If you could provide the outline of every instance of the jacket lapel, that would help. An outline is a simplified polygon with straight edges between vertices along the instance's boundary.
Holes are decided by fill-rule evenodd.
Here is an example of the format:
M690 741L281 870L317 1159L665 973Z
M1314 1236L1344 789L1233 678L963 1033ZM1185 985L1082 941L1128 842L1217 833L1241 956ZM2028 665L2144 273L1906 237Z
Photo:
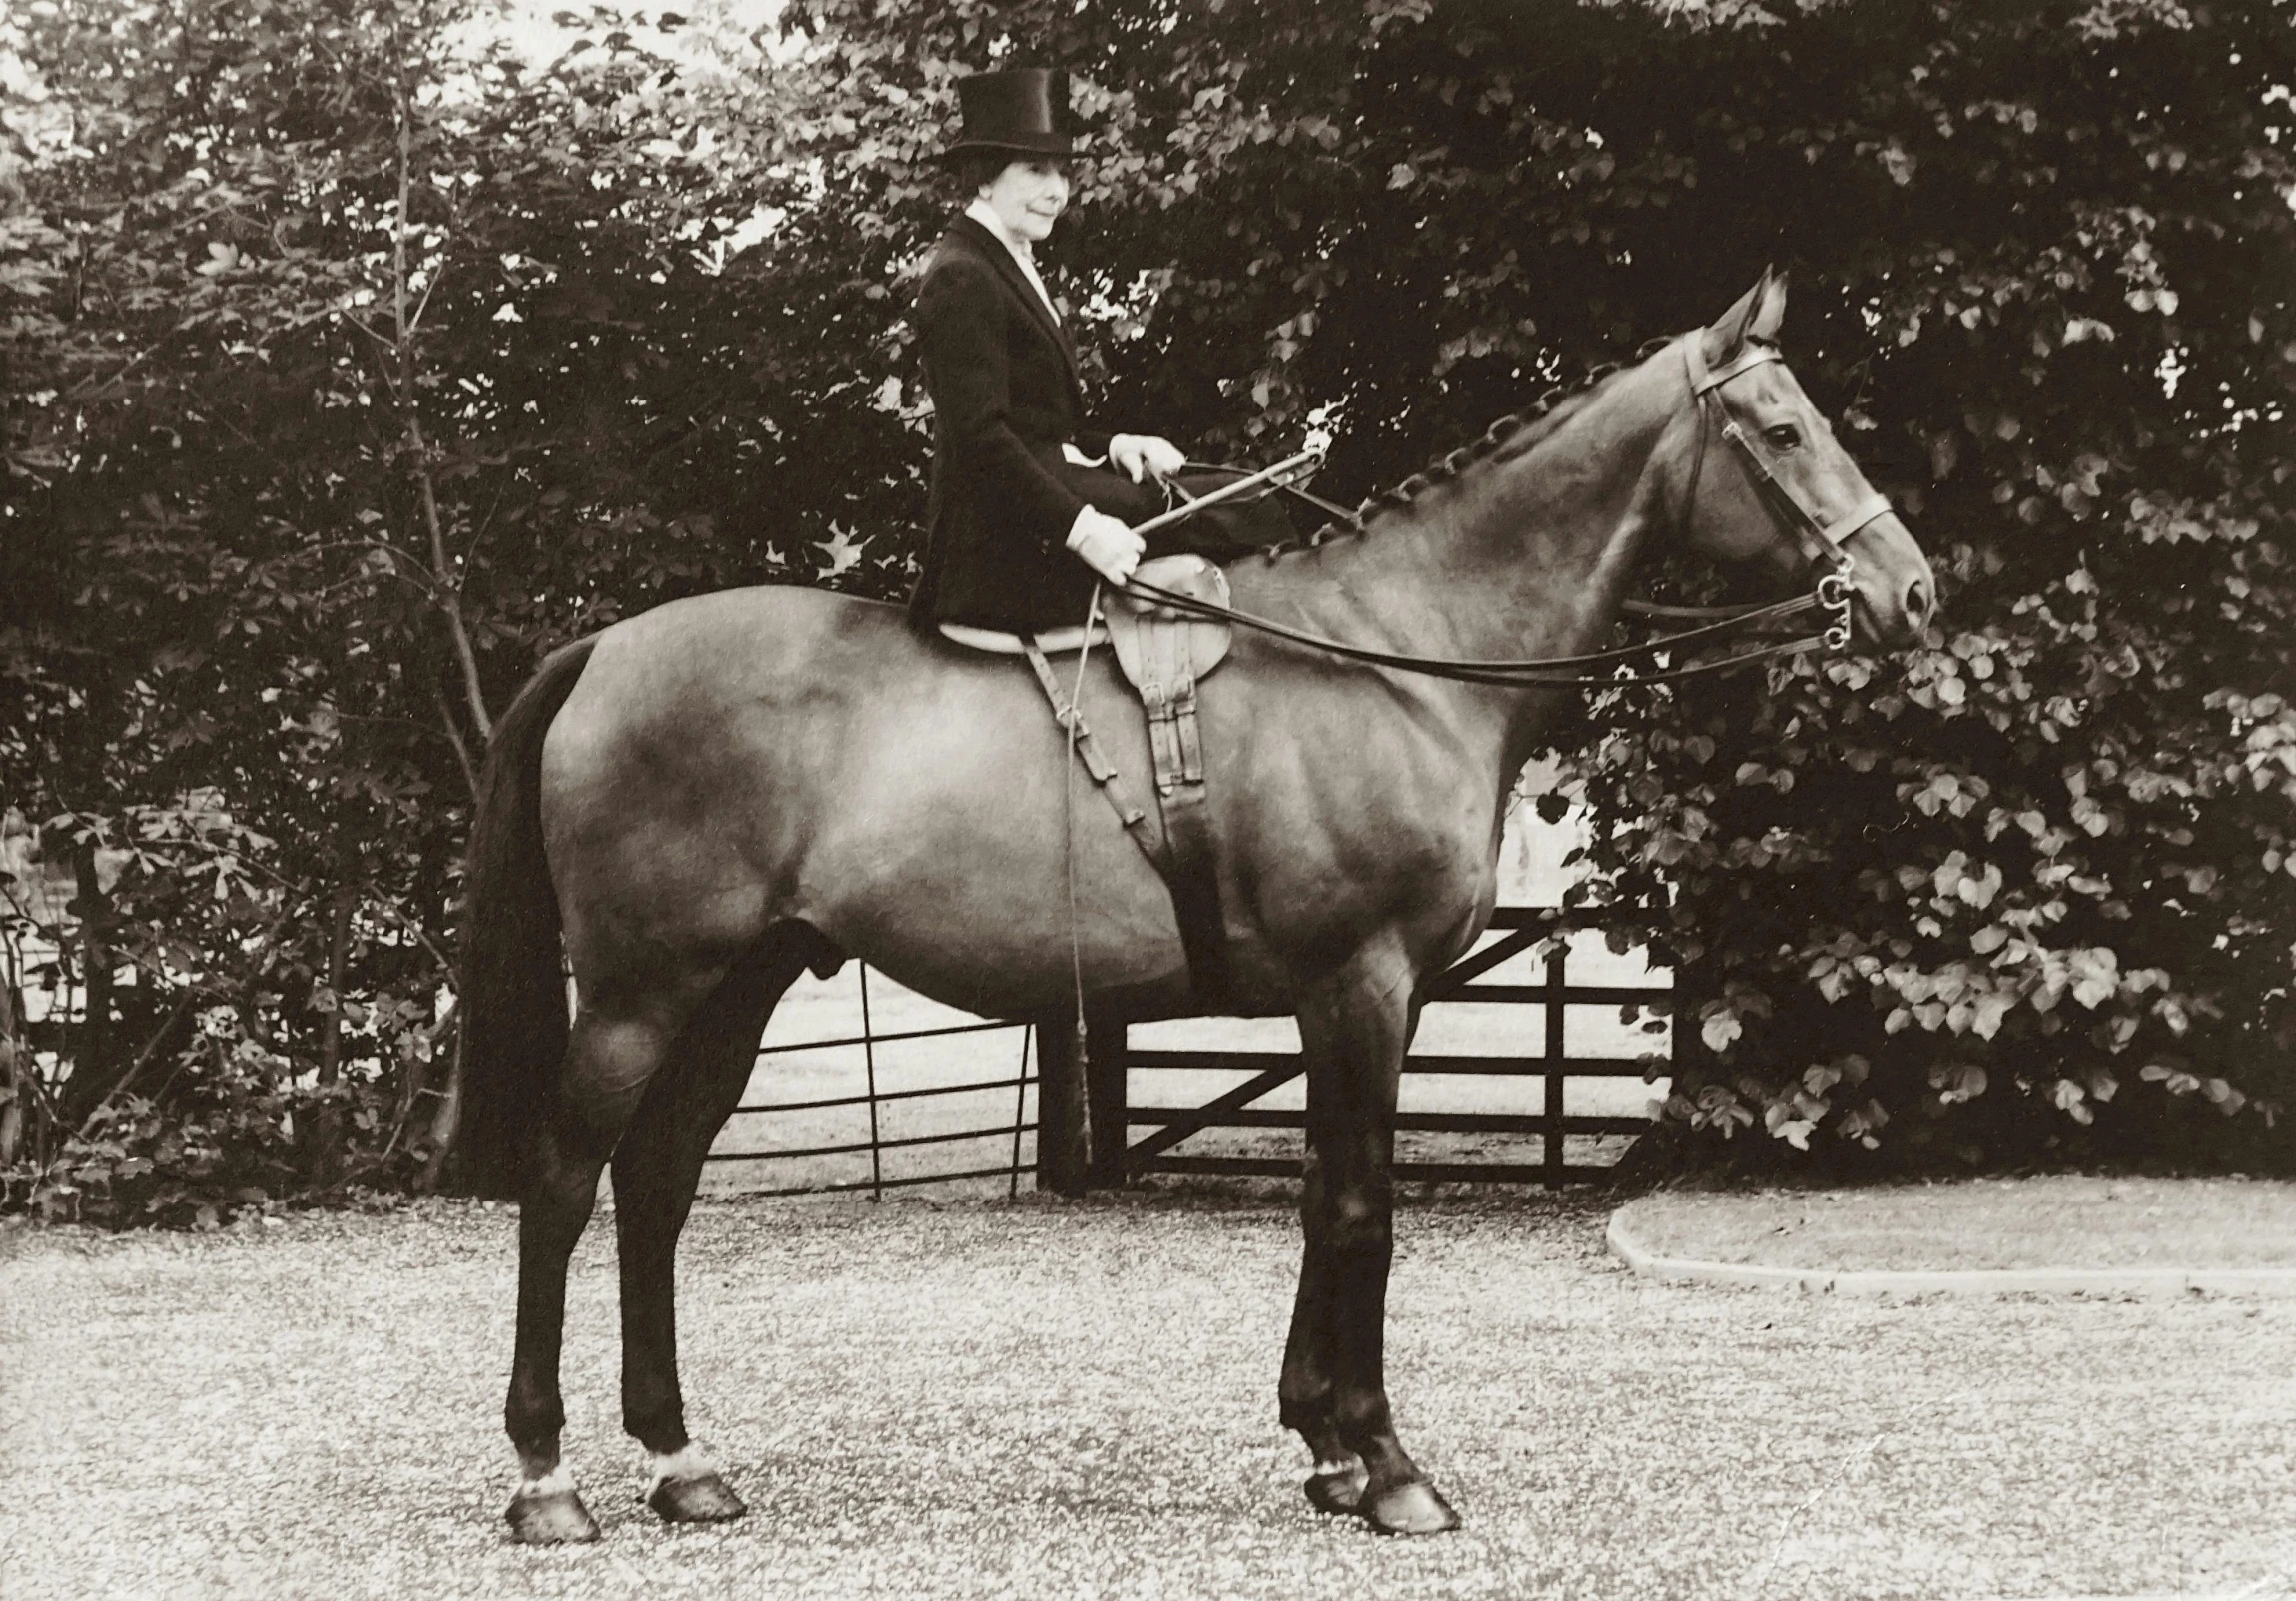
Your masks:
M1071 340L1019 266L1011 251L976 220L960 215L951 231L966 240L978 255L987 260L1012 295L1020 301L1063 357L1071 384L1081 402L1082 383L1077 354Z

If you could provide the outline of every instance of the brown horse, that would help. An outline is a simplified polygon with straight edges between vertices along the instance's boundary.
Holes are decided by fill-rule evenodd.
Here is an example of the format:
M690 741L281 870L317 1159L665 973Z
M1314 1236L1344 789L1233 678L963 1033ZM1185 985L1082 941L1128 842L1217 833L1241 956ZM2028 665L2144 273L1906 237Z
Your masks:
M560 1461L559 1361L568 1260L611 1161L620 1264L624 1425L652 1455L649 1505L672 1522L733 1518L743 1505L687 1436L675 1357L673 1257L709 1145L745 1088L763 1025L797 974L857 956L926 996L991 1017L1066 1017L1073 1003L1062 740L1026 667L917 636L897 608L798 588L750 588L669 603L555 653L496 729L471 842L463 962L466 1178L521 1200L516 1343L505 1420L524 1472L507 1514L518 1540L578 1541L598 1534ZM1505 798L1567 688L1435 680L1241 632L1228 662L1200 691L1219 882L1238 1010L1297 1016L1308 1088L1303 1266L1279 1384L1281 1418L1314 1452L1310 1499L1390 1532L1435 1532L1458 1520L1396 1438L1383 1378L1383 1328L1391 1252L1393 1112L1419 984L1469 948L1492 914ZM1850 560L1858 629L1884 647L1911 641L1928 618L1933 574L1771 350L1785 291L1769 274L1723 318L1410 485L1358 532L1228 570L1237 609L1360 646L1458 660L1584 652L1610 628L1645 544L1670 538L1715 558L1804 575L1809 559L1746 463L1766 463L1809 528L1830 523ZM1075 807L1076 948L1091 1009L1126 1020L1197 1013L1168 890L1104 806ZM1145 776L1150 761L1138 704L1101 654L1085 680L1086 712L1118 767ZM560 965L561 931L577 994L569 1030Z

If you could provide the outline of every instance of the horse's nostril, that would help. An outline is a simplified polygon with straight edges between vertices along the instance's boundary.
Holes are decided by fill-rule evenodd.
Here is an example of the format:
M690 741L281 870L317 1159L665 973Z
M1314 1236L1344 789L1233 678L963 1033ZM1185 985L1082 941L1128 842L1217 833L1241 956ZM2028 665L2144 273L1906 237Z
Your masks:
M1904 605L1905 614L1917 628L1928 620L1931 604L1928 587L1916 580L1909 584L1905 594Z

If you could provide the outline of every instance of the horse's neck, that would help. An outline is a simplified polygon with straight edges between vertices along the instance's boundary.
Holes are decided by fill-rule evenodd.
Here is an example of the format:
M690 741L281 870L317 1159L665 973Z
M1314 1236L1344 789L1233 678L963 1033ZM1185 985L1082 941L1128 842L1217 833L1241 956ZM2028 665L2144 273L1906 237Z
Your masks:
M1284 620L1304 619L1337 637L1406 654L1455 660L1514 659L1575 654L1594 648L1618 613L1648 530L1665 512L1655 446L1680 409L1681 390L1661 361L1621 374L1549 434L1515 451L1505 446L1379 520L1369 532L1278 563L1254 589ZM1554 697L1537 692L1423 680L1430 701L1491 732L1504 783L1535 748Z

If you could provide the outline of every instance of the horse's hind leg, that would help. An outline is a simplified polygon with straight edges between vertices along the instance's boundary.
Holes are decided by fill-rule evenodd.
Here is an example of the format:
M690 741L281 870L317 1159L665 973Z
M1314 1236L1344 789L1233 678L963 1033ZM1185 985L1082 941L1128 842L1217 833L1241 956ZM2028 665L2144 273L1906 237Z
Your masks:
M521 1462L521 1480L505 1513L516 1541L543 1544L596 1540L600 1535L560 1458L560 1438L565 1418L559 1375L569 1262L594 1206L598 1178L661 1062L676 1025L662 1016L612 1017L594 1010L585 1002L570 1031L557 1094L538 1115L529 1155L531 1164L520 1205L517 1331L504 1423Z
M712 1141L740 1100L755 1061L756 1047L773 1007L804 965L823 965L825 948L801 930L778 931L734 966L682 1035L668 1070L657 1077L613 1159L623 1349L622 1403L625 1429L649 1452L652 1474L644 1499L669 1522L718 1522L740 1517L746 1507L687 1434L678 1371L675 1320L675 1251Z
M520 1543L550 1544L596 1540L600 1533L561 1462L559 1440L565 1419L559 1376L569 1258L592 1214L598 1179L611 1142L587 1126L565 1103L557 1102L533 1141L530 1176L520 1203L517 1326L511 1378L505 1406L505 1425L521 1462L521 1480L504 1515ZM568 1059L581 1047L578 1029Z

